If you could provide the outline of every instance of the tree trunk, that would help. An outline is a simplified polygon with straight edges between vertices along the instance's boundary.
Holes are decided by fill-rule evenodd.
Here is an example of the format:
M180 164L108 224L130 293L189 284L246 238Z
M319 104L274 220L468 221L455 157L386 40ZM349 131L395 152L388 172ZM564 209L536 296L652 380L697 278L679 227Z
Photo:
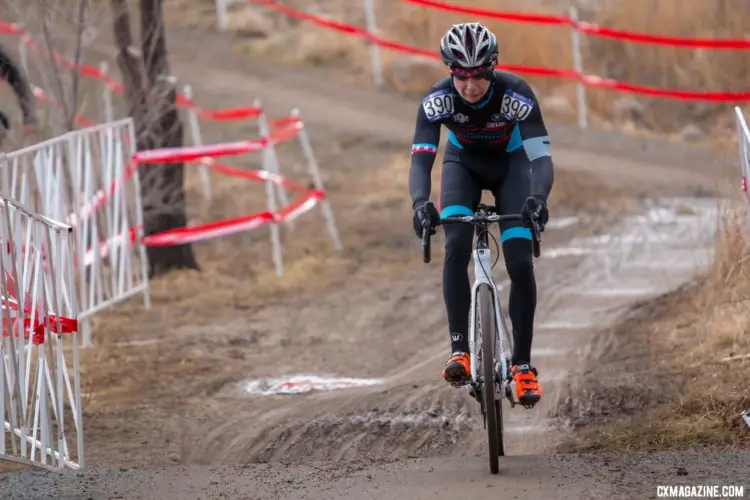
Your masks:
M135 120L138 150L183 146L183 125L176 106L176 89L170 81L161 0L140 0L143 67L133 46L126 0L111 0L114 18L115 36L119 50L118 63L123 73L129 111ZM144 234L149 235L176 228L185 227L187 223L184 183L184 165L180 163L163 165L140 164L139 169L142 182L141 188L144 213ZM158 276L172 269L187 268L199 270L191 245L179 245L168 247L151 247L147 249L150 277Z

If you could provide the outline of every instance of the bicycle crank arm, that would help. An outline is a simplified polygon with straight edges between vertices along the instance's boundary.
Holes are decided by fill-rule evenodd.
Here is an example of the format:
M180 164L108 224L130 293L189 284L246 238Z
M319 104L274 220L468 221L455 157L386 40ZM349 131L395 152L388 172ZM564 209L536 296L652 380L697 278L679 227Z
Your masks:
M506 381L503 385L504 395L510 403L512 409L517 405L521 405L528 409L532 407L524 405L515 398L515 393L514 389L515 383L512 381Z

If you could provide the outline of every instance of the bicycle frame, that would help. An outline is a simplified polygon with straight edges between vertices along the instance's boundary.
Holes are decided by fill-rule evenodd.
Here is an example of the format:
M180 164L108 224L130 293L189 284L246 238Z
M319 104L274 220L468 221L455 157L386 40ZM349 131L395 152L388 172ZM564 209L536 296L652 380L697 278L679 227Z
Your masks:
M521 214L507 215L497 215L492 207L480 204L473 216L456 216L440 219L436 209L430 201L425 206L425 212L431 220L437 220L435 226L450 223L469 223L475 226L477 244L472 253L474 265L475 277L472 289L470 313L469 338L471 385L479 387L476 359L476 315L479 286L488 285L492 295L496 327L496 352L492 353L495 366L495 376L499 375L501 387L508 395L507 386L510 370L507 353L513 348L513 339L508 329L503 315L497 286L492 277L492 257L488 242L489 225L494 222L522 220ZM542 226L535 217L531 222L533 255L538 258L541 253L540 247ZM423 252L423 261L428 264L431 259L430 236L435 232L425 227L422 234ZM498 375L497 370L498 362L501 369ZM516 403L510 396L511 405Z
M513 341L505 323L499 298L498 288L492 276L491 252L488 241L490 223L505 221L521 221L525 218L520 214L498 215L492 207L480 203L473 215L465 216L454 216L441 219L434 205L427 201L424 207L424 214L428 220L422 226L423 262L428 263L431 257L430 236L435 233L434 226L450 223L467 223L475 226L477 246L472 253L474 265L475 279L471 293L469 337L470 363L470 379L453 383L457 386L468 384L469 395L478 401L481 406L489 443L490 473L497 474L499 469L498 457L504 455L502 399L505 395L513 408L518 402L514 400L512 386L509 375L507 348L513 348ZM477 308L481 311L483 322L491 322L492 314L487 310L489 305L485 302L479 303L480 291L484 297L484 286L490 292L495 324L494 332L486 325L482 324L482 377L478 376L478 367L476 351L477 339ZM540 234L544 227L539 224L539 213L531 214L532 243L533 253L537 258L540 253ZM498 375L498 363L502 369ZM432 220L438 221L433 225Z
M508 366L506 353L514 346L505 346L505 333L512 340L508 332L503 315L497 286L492 276L492 255L488 243L487 235L488 227L483 225L477 227L477 241L476 248L472 251L475 278L472 288L472 293L470 311L469 338L471 378L474 385L478 382L476 358L476 313L479 287L484 284L488 285L491 291L493 300L493 308L495 315L497 350L499 352L492 353L497 364L499 356L501 367L501 381L507 381L510 367Z

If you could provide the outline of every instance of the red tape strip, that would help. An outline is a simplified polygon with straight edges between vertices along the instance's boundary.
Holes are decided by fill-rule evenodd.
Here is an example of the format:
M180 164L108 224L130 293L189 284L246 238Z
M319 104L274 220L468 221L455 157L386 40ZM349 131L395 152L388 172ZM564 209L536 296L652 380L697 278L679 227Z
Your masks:
M498 69L519 73L548 77L553 77L577 80L588 86L653 97L683 100L722 102L750 102L750 91L731 92L727 91L690 91L662 89L608 79L596 76L580 74L574 71L521 65L497 65ZM407 46L397 42L385 40L368 32L364 29L325 19L278 4L270 0L248 0L254 3L262 5L293 18L310 22L318 25L363 38L380 46L401 52L424 56L439 60L438 54L434 52ZM559 24L552 16L548 18L547 24ZM537 16L524 15L522 17L537 18ZM413 0L419 2L428 0Z
M659 45L698 48L746 50L750 49L750 39L719 39L674 37L658 35L653 35L609 28L586 22L577 22L568 17L562 16L513 13L465 7L432 0L401 0L407 3L418 5L434 9L514 22L523 22L536 24L559 25L568 25L581 32L597 36L623 40L639 43L646 43Z
M22 314L18 302L18 290L16 281L6 269L5 273L7 297L1 297L0 302L4 308L23 315L23 317L8 318L4 313L0 322L2 326L2 336L7 337L17 334L19 321L23 320L23 330L25 339L30 334L35 345L44 344L47 329L54 334L70 334L78 331L78 320L54 315L48 315L39 320L39 311L36 311L35 318L31 318L31 298L28 293L24 293L24 300L25 306Z
M203 119L215 121L230 121L256 118L262 113L262 109L251 106L221 110L209 110L203 109L196 105L194 101L179 93L177 99L177 106L194 109ZM82 76L103 82L111 89L118 93L124 93L124 86L96 67L88 65L79 65L78 70ZM0 22L0 33L9 35L20 36L23 43L41 54L47 54L46 49L37 44L28 33L15 23ZM53 53L53 58L58 65L67 69L72 69L76 67L75 62L64 57L57 53ZM80 125L89 126L93 124L84 117L76 117ZM53 102L50 98L46 98L47 102Z
M262 139L254 141L246 141L208 146L173 148L137 152L133 159L138 163L199 162L225 174L264 182L268 180L295 191L305 193L307 196L276 213L264 212L187 228L181 228L145 237L143 243L150 246L161 246L186 243L251 229L272 221L279 222L303 213L326 197L322 191L307 189L277 175L262 171L245 171L216 163L214 157L251 153L263 149L269 141ZM217 121L240 120L258 118L263 110L256 107L242 107L219 110L207 110L199 108L192 100L183 95L177 95L177 102L179 106L195 108L202 118ZM289 116L270 122L270 141L277 145L296 137L303 126L298 116ZM81 75L104 82L115 91L122 92L124 87L96 67L81 64L78 69ZM21 36L24 43L36 50L45 53L22 28L14 24L0 22L0 33ZM88 217L106 202L107 194L101 189L92 201L80 209L83 217ZM41 89L34 87L34 93L39 100L57 106L58 104ZM53 56L56 63L71 70L76 65L55 52ZM75 120L81 125L90 126L95 123L80 114ZM136 228L130 228L130 242L134 243L137 233ZM109 245L105 242L99 250L106 258ZM126 170L126 180L133 174L135 163ZM71 217L75 226L79 223L77 213ZM110 186L110 195L116 190L116 180Z

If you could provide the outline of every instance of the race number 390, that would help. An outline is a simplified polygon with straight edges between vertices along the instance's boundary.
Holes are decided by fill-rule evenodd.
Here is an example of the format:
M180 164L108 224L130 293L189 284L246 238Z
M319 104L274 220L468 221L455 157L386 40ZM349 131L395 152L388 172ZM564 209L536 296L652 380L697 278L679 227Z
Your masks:
M502 102L501 113L510 119L520 121L525 120L532 111L533 103L526 102L512 95L504 94Z
M437 95L431 96L423 101L423 107L426 115L429 120L433 120L445 117L451 115L453 112L453 100L451 94L444 94L442 95Z

